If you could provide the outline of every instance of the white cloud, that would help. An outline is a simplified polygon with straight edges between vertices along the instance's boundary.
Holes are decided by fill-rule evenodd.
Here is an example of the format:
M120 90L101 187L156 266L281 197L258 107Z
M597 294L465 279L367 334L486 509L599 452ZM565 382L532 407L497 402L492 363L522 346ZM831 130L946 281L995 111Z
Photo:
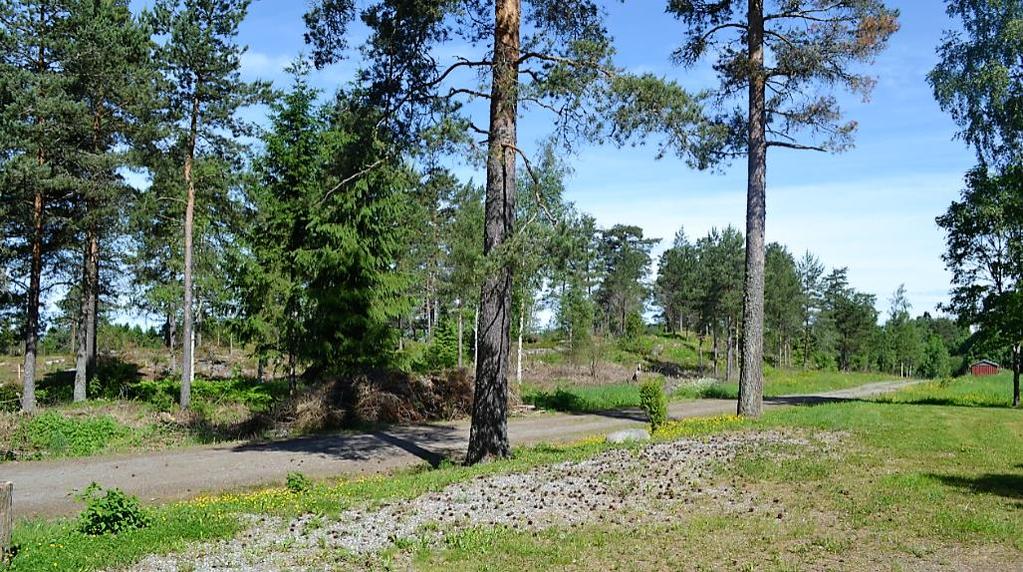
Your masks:
M240 59L242 76L248 79L278 80L286 75L284 71L295 59L296 55L288 54L272 55L250 50L242 54Z

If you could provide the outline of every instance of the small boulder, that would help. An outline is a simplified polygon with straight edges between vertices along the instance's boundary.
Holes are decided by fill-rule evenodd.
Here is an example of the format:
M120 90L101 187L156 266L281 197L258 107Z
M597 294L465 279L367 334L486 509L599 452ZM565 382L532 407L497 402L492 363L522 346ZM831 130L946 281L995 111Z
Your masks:
M607 435L606 440L608 443L615 444L619 444L631 442L642 442L649 441L651 437L650 433L644 429L632 429L615 432Z

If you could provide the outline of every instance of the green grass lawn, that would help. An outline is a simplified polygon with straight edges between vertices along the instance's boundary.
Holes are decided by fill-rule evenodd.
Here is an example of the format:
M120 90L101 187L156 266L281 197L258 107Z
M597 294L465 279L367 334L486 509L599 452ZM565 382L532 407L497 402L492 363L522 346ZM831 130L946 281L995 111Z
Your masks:
M1012 372L1004 372L997 375L988 377L966 377L922 383L904 389L898 393L879 397L880 401L942 405L995 407L1011 407L1012 399Z
M769 397L817 393L847 389L875 382L894 379L890 374L873 373L777 369L769 367L765 369L764 396ZM709 397L738 398L738 381L716 383L709 396L706 389L692 397Z
M639 383L622 383L599 386L578 386L566 385L550 390L524 385L520 394L523 401L540 409L576 413L592 413L614 409L640 407ZM851 388L874 382L888 380L892 377L883 374L809 371L767 368L765 372L765 393L767 397L825 392ZM683 386L673 392L670 399L677 400L711 398L726 399L736 399L738 394L738 382L713 382Z
M639 523L627 528L592 525L533 533L504 530L477 530L438 550L422 550L407 556L415 568L425 570L498 570L545 569L670 570L681 565L693 570L910 569L943 567L948 569L1011 570L1023 565L1023 412L1009 409L901 403L853 402L774 410L757 422L735 421L722 427L799 428L846 433L840 454L832 457L794 453L781 462L752 451L718 473L717 481L754 492L784 508L784 519L773 511L737 517L692 510L670 523ZM934 398L952 397L958 389L938 389ZM899 397L910 399L920 391L914 388Z
M579 413L592 413L614 409L635 408L640 406L639 384L613 384L601 386L568 386L552 390L546 390L526 385L522 389L520 395L523 402L545 410Z

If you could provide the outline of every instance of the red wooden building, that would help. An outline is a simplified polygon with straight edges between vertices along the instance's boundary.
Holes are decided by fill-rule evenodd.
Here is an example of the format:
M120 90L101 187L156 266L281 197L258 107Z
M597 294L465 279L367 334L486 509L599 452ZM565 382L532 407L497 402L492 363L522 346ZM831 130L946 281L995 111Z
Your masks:
M989 360L981 360L972 364L970 369L973 376L983 376L994 375L999 373L1000 366L996 363Z

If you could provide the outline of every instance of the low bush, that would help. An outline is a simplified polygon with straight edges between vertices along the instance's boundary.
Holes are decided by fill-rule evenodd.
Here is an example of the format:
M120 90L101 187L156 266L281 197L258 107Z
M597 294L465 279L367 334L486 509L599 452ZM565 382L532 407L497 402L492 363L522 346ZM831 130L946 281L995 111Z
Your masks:
M16 387L12 385L0 385L0 412L17 412L20 408L20 393Z
M96 536L108 534L117 534L123 531L148 527L151 523L151 518L140 506L137 498L128 495L119 489L115 488L103 490L95 481L75 497L86 505L78 520L78 529L81 533L92 536Z
M308 491L312 485L310 479L300 472L289 472L286 478L286 488L293 493L302 493Z
M111 416L88 418L67 417L55 411L48 411L31 418L21 425L15 436L15 445L59 456L82 456L94 454L108 447L113 441L131 436L131 429L119 423Z
M625 336L618 339L617 343L618 349L631 354L635 354L635 356L629 356L633 359L637 356L642 358L649 355L654 351L656 344L656 338L639 334Z
M640 407L640 399L638 389L635 384L617 384L613 385L590 387L560 387L552 391L539 390L534 388L527 388L521 393L523 402L541 409L577 413L590 413L618 409Z
M227 380L195 380L192 386L192 398L197 407L200 403L236 403L244 406L255 412L266 412L276 403L288 395L287 381L260 382L257 380L245 378L235 378ZM127 396L149 403L162 410L169 411L174 407L180 394L180 380L165 379L157 381L142 381L129 387Z
M668 413L668 401L667 396L664 390L663 381L659 380L648 380L641 385L640 390L640 400L641 406L647 414L652 430L655 431L659 428L667 421Z

